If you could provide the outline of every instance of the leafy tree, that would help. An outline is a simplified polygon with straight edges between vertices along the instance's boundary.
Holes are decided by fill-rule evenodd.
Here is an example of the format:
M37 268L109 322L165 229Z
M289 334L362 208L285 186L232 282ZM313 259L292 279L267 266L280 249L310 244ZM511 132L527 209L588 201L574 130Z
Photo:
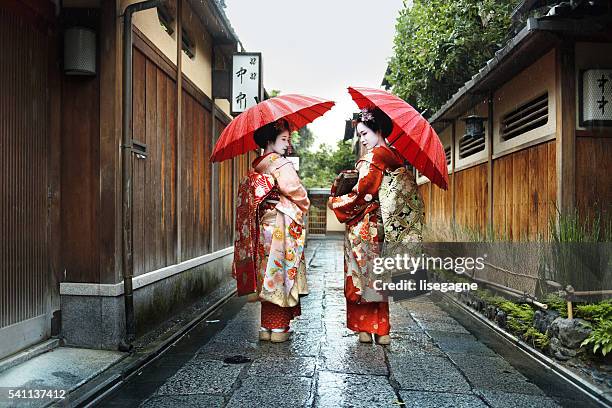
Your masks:
M328 144L321 145L318 150L314 151L310 149L303 151L297 150L300 157L300 167L299 174L306 188L329 188L337 175L342 170L354 168L355 158L350 142L338 141L335 150Z
M394 54L389 63L389 71L385 79L391 84L393 92L420 110L428 109L427 117L434 113L468 80L504 45L508 38L512 24L510 14L519 0L414 0L412 7L404 1L404 6L397 19L394 43Z
M292 145L298 154L307 150L311 148L311 147L314 142L314 135L310 129L306 125L297 131L292 132L291 141Z

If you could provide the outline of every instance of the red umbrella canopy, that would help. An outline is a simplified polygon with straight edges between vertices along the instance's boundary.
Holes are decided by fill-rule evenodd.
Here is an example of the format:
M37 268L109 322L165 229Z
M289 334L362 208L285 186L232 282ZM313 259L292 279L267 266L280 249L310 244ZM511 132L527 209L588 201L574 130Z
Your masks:
M443 189L448 189L448 175L444 148L438 136L427 120L415 109L409 104L400 98L381 89L358 87L348 87L349 93L360 109L377 107L387 114L393 123L393 128L386 140L407 160L422 174L434 183Z
M294 129L298 129L313 121L327 112L333 107L335 102L316 97L293 94L279 96L263 101L241 113L225 128L216 144L211 157L211 161L220 162L258 148L253 137L254 131L268 124L281 119L286 119Z

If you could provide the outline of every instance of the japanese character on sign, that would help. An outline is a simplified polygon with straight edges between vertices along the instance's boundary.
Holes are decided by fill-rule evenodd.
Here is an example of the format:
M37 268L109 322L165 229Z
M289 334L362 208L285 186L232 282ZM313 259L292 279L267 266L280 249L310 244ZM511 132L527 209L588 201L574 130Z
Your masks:
M240 82L242 83L243 77L243 75L247 73L247 70L243 67L242 67L236 72L236 76L240 78Z
M581 124L587 125L602 124L607 126L612 125L612 69L592 68L594 69L586 69L582 74L581 91L582 93L580 101L581 105Z
M239 104L240 108L244 109L246 106L246 97L247 95L241 92L236 98L236 102Z
M232 75L231 82L231 113L235 114L243 112L256 104L261 100L263 91L262 87L261 56L259 53L234 53L232 59L232 64L231 71Z
M605 105L609 102L605 97L605 85L609 80L603 73L601 77L597 80L598 84L598 87L601 88L601 99L597 100L598 104L598 109L601 109L602 115L605 115Z

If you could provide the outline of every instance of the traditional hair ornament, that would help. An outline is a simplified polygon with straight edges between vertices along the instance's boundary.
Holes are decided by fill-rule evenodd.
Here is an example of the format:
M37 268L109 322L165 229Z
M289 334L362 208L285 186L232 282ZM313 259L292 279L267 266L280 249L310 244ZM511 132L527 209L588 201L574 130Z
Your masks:
M360 113L361 119L363 122L368 121L374 121L374 116L372 112L366 108L362 108Z
M284 130L288 128L289 128L289 124L287 120L285 119L280 119L274 122L274 128L278 131Z

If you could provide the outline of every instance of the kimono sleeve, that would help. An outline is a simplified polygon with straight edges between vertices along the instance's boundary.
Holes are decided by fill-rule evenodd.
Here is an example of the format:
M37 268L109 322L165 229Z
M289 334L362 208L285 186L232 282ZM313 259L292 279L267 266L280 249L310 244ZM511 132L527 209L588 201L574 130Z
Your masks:
M373 164L371 160L366 159L359 162L358 166L359 176L357 184L350 193L340 196L330 198L328 206L334 211L339 222L345 223L363 214L377 194L383 179L383 171L378 167Z
M291 162L287 161L287 162L278 167L273 174L275 176L280 194L281 194L287 197L293 202L304 212L308 211L310 204L306 190L302 184L296 171Z

